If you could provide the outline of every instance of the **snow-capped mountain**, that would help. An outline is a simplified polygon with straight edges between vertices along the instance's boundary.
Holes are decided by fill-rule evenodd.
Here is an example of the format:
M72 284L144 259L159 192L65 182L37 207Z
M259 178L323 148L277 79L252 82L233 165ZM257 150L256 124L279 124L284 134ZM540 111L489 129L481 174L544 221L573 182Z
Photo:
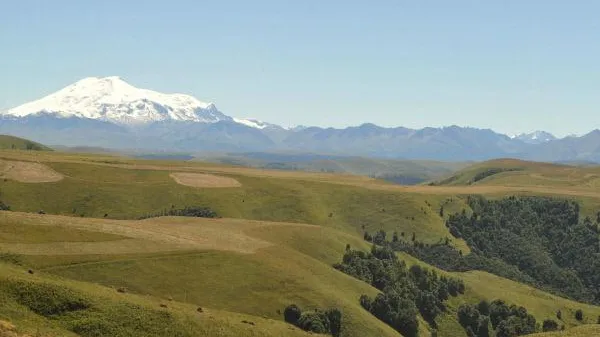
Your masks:
M231 117L220 112L214 104L203 102L191 96L182 94L168 94L134 87L117 76L86 78L38 100L17 107L0 114L0 133L19 136L50 145L95 146L118 149L205 152L243 152L280 151L323 153L341 155L443 160L482 160L501 157L512 157L545 161L600 161L600 130L578 137L569 137L557 140L551 133L541 131L509 137L490 130L456 126L437 128L412 129L400 127L387 128L368 123L343 129L301 126L286 128L251 118L244 119Z
M525 133L514 136L513 138L516 139L520 140L526 143L533 144L539 144L548 142L557 139L555 136L548 132L544 131L534 131L536 132L529 133Z
M142 124L161 121L180 121L210 123L221 121L231 121L232 118L221 113L214 104L202 102L192 96L181 94L165 94L150 90L137 88L116 76L102 78L96 77L85 78L54 93L35 101L27 103L7 111L4 115L19 117L23 117L35 115L53 115L60 118L77 117L105 121L123 125Z

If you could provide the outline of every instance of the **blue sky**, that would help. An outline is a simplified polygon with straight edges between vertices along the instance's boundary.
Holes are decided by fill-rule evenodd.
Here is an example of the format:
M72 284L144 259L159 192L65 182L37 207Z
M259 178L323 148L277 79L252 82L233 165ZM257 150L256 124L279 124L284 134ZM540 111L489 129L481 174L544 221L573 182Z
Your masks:
M226 114L241 117L253 117L284 125L315 125L340 127L370 122L385 126L403 126L412 127L456 125L490 128L507 134L543 129L559 134L584 133L600 126L600 26L598 18L600 2L594 1L353 1L259 1L155 1L3 0L0 12L0 109L6 109L48 94L84 77L118 75L134 85L166 92L189 93L204 101L212 101Z

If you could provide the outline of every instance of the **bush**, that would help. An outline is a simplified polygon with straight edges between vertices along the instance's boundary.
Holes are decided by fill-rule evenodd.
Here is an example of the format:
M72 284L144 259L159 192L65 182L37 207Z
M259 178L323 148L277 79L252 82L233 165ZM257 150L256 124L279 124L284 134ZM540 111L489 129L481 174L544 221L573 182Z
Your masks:
M295 325L297 325L298 321L301 317L302 313L300 308L294 304L292 304L285 308L284 313L284 320L289 323Z
M193 217L210 218L214 218L218 217L217 213L209 208L205 207L190 206L186 206L186 207L179 209L172 208L168 210L164 210L160 212L143 216L138 218L140 220L157 217L166 216L174 216Z
M326 314L329 320L330 324L330 330L331 334L335 337L339 336L341 332L342 320L342 314L340 310L336 308L326 310Z
M575 312L575 316L576 320L581 321L583 321L584 317L583 312L581 309L579 309Z
M551 319L545 319L542 326L542 330L543 332L556 331L558 330L558 323L555 321Z
M319 311L315 311L313 312L307 312L303 313L297 323L297 326L303 330L322 334L330 332L329 320L325 314Z
M284 317L285 321L298 327L303 330L315 333L322 334L328 333L336 337L340 336L342 325L342 314L340 310L336 308L332 308L325 311L318 310L307 312L303 312L299 307L293 304L285 308L284 313Z

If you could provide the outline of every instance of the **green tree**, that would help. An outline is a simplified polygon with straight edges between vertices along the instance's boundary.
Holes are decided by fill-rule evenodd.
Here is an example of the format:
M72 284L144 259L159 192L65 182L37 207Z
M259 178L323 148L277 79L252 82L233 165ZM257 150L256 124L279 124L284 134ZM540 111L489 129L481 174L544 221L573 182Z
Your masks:
M326 310L326 314L329 320L330 330L331 334L335 337L339 337L340 333L341 333L342 323L342 314L340 310L336 308Z
M558 323L555 321L551 319L545 319L542 326L542 330L543 332L556 331L558 330Z
M579 309L575 312L575 316L576 320L581 321L583 321L584 317L583 311L580 309Z
M329 333L330 331L329 320L325 314L319 311L312 311L310 312L304 312L299 319L297 326L303 330L321 334Z
M489 317L485 316L480 316L479 319L477 327L477 331L476 336L479 337L489 337L490 335L489 326L490 322Z
M302 313L301 309L296 305L295 304L291 304L284 309L284 320L289 323L295 325L297 325Z
M482 315L489 316L490 312L490 304L488 301L484 300L483 300L478 303L477 308Z

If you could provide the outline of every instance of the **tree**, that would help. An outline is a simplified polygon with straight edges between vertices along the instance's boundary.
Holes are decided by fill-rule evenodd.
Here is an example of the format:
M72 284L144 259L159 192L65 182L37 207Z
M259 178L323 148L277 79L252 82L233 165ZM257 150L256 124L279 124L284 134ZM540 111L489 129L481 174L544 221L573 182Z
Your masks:
M490 304L486 300L482 300L477 306L477 308L479 311L481 315L489 316L490 312Z
M500 300L494 300L490 305L490 319L493 329L497 329L497 328L501 321L505 320L509 317L510 313L509 308L504 301Z
M597 319L597 324L600 324L600 314Z
M385 243L386 239L386 232L383 230L379 230L375 235L373 238L373 243L377 244L378 245L382 245Z
M470 328L473 332L477 330L478 325L479 321L480 313L476 308L468 304L464 304L459 306L457 316L458 314L458 321L465 329Z
M557 318L560 320L562 320L562 314L561 310L558 310L556 314Z
M296 305L294 304L290 304L292 305L287 306L284 311L284 320L289 323L295 325L297 325L302 313L301 309Z
M398 242L399 240L398 233L395 231L393 234L392 242Z
M312 332L320 334L329 333L330 331L329 320L326 315L322 312L318 311L312 312L306 312L302 314L298 321L297 326L303 330Z
M584 315L582 310L580 309L579 309L575 312L575 316L576 320L581 321L583 321Z
M326 310L326 314L329 320L330 330L331 334L335 337L339 336L341 332L342 320L342 314L340 310L336 308Z
M442 206L441 205L439 213L440 217L442 217L443 219L444 215L444 207Z
M558 329L558 323L555 321L551 319L547 319L543 321L542 330L544 332L553 331L557 331Z
M476 336L479 337L490 337L489 326L490 320L489 322L489 317L485 316L480 316L479 319L478 323Z

